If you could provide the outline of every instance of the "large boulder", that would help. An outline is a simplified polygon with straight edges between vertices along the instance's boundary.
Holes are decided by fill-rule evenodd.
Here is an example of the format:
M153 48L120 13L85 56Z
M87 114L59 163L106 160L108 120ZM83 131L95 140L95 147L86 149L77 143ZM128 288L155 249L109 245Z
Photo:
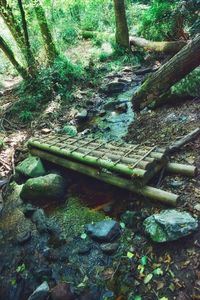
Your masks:
M113 220L102 220L104 221L100 221L94 224L90 224L86 225L86 232L94 239L100 242L110 242L114 240L118 237L119 237L121 231L119 223Z
M114 81L109 82L100 89L100 91L106 94L111 96L111 95L119 93L125 91L127 87L127 83L125 82L121 82L117 80L112 80Z
M20 195L21 199L25 201L30 201L36 203L46 201L60 201L64 199L65 193L65 182L62 176L61 176L57 174L48 174L48 175L35 178L28 179L24 185L23 186Z
M34 156L30 156L27 158L19 164L16 168L16 173L25 177L32 178L34 178L40 176L44 176L46 172L44 168L43 164L40 158Z
M176 240L184 236L186 236L193 232L193 231L197 229L198 225L198 224L197 220L192 217L189 213L185 212L180 212L176 210L172 209L173 210L164 210L157 214L155 214L145 219L143 224L144 224L145 231L149 236L150 234L151 239L156 242L164 242Z

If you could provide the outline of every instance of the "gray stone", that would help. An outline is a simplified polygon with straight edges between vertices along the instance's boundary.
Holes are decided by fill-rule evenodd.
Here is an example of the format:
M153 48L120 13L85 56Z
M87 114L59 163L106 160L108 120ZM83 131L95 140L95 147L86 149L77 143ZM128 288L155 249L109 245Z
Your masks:
M16 168L16 172L20 175L30 178L34 178L36 177L45 175L46 171L45 170L42 162L40 158L34 156L30 156L20 163Z
M87 120L88 116L88 113L86 109L81 110L83 111L78 112L76 116L76 120L82 122L80 121L84 121Z
M143 223L145 230L148 235L150 235L151 239L156 242L164 242L176 240L184 236L186 236L193 232L193 231L197 229L198 225L198 224L197 220L192 217L189 213L185 212L180 212L176 210L172 209L173 210L164 210L159 213L160 214L155 214L145 219Z
M127 103L122 103L118 105L117 104L115 108L116 110L117 111L121 113L123 113L127 112L128 107Z
M106 244L101 244L100 247L103 252L107 254L112 254L118 249L119 245L118 243L104 243Z
M40 233L47 232L48 230L48 221L46 217L43 209L37 209L33 214L31 218L32 222L35 223L37 229Z
M106 95L111 95L122 92L126 89L127 85L128 84L124 82L120 82L117 80L113 80L115 81L112 81L105 85L101 90L102 92L108 94Z
M31 231L28 231L18 234L16 238L17 238L17 242L21 245L25 244L27 242L31 239Z
M137 216L137 212L133 211L127 211L122 214L120 220L121 218L121 220L127 227L132 228L137 226L138 219Z
M200 212L200 203L199 203L195 205L194 208L196 210L199 212Z
M105 220L92 224L86 225L86 231L91 237L92 238L100 242L109 242L115 240L118 236L119 238L120 232L121 232L119 223L113 220Z
M28 300L42 300L46 299L46 298L49 293L49 287L47 282L45 281L39 286L38 287L29 297Z
M65 193L65 183L63 177L59 175L55 174L49 174L49 175L28 179L24 185L23 186L20 195L21 199L25 201L31 201L37 203L45 201L60 201L64 199Z

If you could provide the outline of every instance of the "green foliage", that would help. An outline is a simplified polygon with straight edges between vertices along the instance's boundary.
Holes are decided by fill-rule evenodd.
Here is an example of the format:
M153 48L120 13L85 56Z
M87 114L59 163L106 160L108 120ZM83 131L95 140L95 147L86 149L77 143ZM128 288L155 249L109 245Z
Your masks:
M174 20L173 12L176 6L176 2L171 0L172 1L164 0L152 0L152 2L150 8L145 12L144 12L143 16L139 30L139 34L144 37L149 39L156 40L162 40L167 38L173 32Z
M83 77L84 73L82 66L73 64L67 59L59 56L51 67L41 67L38 71L37 76L30 81L23 81L19 87L17 93L20 100L14 105L12 109L13 113L17 113L18 111L22 111L19 117L23 122L31 121L32 117L32 112L41 109L41 105L44 105L51 100L57 95L64 101L71 100L72 96L71 92L74 84L78 84Z
M149 9L145 11L142 17L138 32L142 36L149 39L156 40L164 40L168 39L172 40L175 39L180 38L180 36L176 36L177 32L177 26L183 27L190 31L192 35L198 32L199 24L199 19L198 14L200 2L199 0L184 1L162 0L151 0L151 3Z
M174 93L183 94L187 94L198 97L200 96L200 84L199 86L200 78L200 68L198 68L196 69L184 78L173 87L172 90Z
M66 206L57 209L54 216L51 219L60 225L63 231L64 235L66 235L66 237L77 236L84 237L83 232L84 234L84 228L85 224L89 224L93 222L101 221L101 220L105 219L105 217L102 213L94 211L87 207L81 204L76 198L72 198L70 197L67 202Z
M24 263L20 265L16 268L16 272L19 273L23 273L26 269L26 267Z
M22 122L27 122L32 120L33 118L33 116L31 112L29 111L22 111L19 116L19 118L20 118Z

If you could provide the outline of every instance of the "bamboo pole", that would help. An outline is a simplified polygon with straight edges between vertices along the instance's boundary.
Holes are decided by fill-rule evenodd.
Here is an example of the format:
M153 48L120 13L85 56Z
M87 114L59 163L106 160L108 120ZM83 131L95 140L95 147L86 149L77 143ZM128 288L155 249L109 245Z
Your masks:
M121 146L113 145L108 142L108 144L104 144L103 146L104 147L100 149L103 150L107 151L108 149L113 151L112 152L112 153L116 153L122 155L124 154L124 151L125 150L122 149L129 150L132 147L137 146L133 144L133 145L125 143L123 143L123 148ZM144 158L148 161L152 161L152 159L150 158L162 159L165 155L165 149L158 149L158 152L157 150L150 153L149 155L150 157ZM88 138L84 138L84 140L77 140L76 145L84 146L84 143L87 142L91 141L90 144L87 144L87 148L90 148L94 146L98 146L99 144L99 142L95 141L93 143L92 139ZM146 151L139 148L140 149L135 149L135 153L129 155L129 157L138 158L139 158L145 154L147 152ZM72 142L76 140L74 138L70 138L66 140L69 142ZM153 147L147 147L143 146L145 147L147 151ZM65 143L61 141L61 144L64 145ZM66 146L67 148L69 145L69 143L67 143ZM58 143L59 145L59 140Z
M145 187L140 188L134 184L131 180L126 179L115 176L112 174L108 174L104 172L100 172L99 170L76 162L70 161L68 159L60 157L61 156L56 156L45 151L34 148L31 148L30 151L32 155L36 155L43 159L72 170L84 174L102 181L107 183L139 194L145 197L147 197L155 201L157 201L174 206L175 206L179 197L178 195L148 186L143 186Z
M112 161L99 158L89 155L85 155L85 154L65 149L60 149L59 147L55 146L48 146L50 145L43 143L42 145L40 142L36 141L32 141L30 140L28 144L30 148L30 146L35 147L41 150L50 151L50 152L58 155L62 155L70 159L74 159L77 160L82 163L86 163L93 166L102 168L106 168L108 170L126 175L130 176L135 180L139 179L144 178L147 172L143 169L137 168L132 169L132 168L121 163L116 164Z
M197 174L197 167L190 165L181 164L177 163L168 163L166 167L166 170L170 172L171 173L173 173L182 175L190 177L195 177Z

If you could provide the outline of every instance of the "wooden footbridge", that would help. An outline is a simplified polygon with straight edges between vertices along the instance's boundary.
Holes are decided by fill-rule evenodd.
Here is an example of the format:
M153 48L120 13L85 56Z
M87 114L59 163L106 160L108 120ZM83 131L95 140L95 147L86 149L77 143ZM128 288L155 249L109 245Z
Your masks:
M155 146L151 147L143 145L112 141L101 141L95 138L88 138L84 136L71 137L66 135L50 135L43 137L36 137L29 140L28 145L31 154L38 156L43 159L72 170L79 172L108 183L115 186L126 189L152 199L173 205L175 205L179 196L147 185L150 180L162 170L166 170L172 173L176 173L188 176L195 176L196 170L194 166L183 165L169 162L171 150L169 148L165 149Z

